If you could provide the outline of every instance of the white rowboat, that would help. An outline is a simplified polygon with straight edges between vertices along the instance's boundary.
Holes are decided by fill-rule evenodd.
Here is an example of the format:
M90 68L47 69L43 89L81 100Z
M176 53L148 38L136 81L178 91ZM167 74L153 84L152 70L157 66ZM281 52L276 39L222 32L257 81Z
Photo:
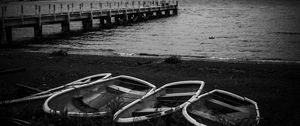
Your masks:
M243 97L237 95L226 91L216 89L212 91L199 96L195 98L183 108L182 112L186 120L193 124L197 126L234 126L245 125L254 126L258 125L260 116L257 104L256 102L250 99Z
M137 99L141 98L148 93L154 91L156 87L152 84L143 80L136 78L123 75L113 77L105 80L101 80L93 82L87 85L85 85L75 88L69 89L54 95L48 98L45 102L43 106L43 110L47 113L54 114L67 114L68 116L85 117L94 117L107 115L109 113L113 114L116 111L125 105L126 105Z
M115 113L114 117L114 121L117 123L122 124L133 124L139 122L141 122L156 118L165 116L182 109L189 99L196 97L200 94L204 85L204 81L178 81L180 82L175 82L167 84L159 88L141 99L139 99L124 107L122 109Z

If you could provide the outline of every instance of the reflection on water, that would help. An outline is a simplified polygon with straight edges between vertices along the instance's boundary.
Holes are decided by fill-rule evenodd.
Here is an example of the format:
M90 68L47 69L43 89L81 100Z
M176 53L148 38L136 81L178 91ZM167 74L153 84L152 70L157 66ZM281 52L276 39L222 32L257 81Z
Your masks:
M87 32L81 35L57 40L52 40L46 44L34 44L31 46L39 47L41 51L61 48L70 50L73 53L94 54L99 55L116 54L137 54L141 53L165 55L177 55L223 59L238 59L242 60L246 59L255 60L283 60L300 61L300 18L296 12L300 12L300 2L291 0L179 0L180 6L179 15L174 17L153 20L128 26L120 26L116 28L97 31ZM44 28L45 34L59 31L52 31L60 28L59 26L49 25ZM72 24L72 29L79 29L81 25L80 21ZM18 30L13 33L21 38L25 30Z

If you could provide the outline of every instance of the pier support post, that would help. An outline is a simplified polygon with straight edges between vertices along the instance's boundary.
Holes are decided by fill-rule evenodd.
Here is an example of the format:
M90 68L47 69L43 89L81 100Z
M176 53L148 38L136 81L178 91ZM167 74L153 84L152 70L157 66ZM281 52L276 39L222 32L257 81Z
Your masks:
M37 23L34 27L34 39L36 40L40 40L42 37L42 25L38 23L38 25Z
M1 22L0 27L1 25L0 29L1 27L0 32L0 37L1 41L0 44L7 44L7 37L6 33L5 24L6 10L7 9L6 6L2 6L1 9L2 9L1 13L2 11L1 18Z
M82 20L83 29L85 30L89 30L92 29L93 21L89 18L87 19Z
M158 18L162 17L162 11L157 11L156 14L157 19Z
M120 25L121 23L120 18L122 17L118 16L115 16L114 19L114 25Z
M148 18L149 19L153 19L153 12L149 11L147 14Z
M92 10L89 16L89 18L82 20L83 29L85 30L89 30L93 28L93 19Z
M34 38L35 40L39 40L42 39L42 27L41 12L41 6L38 6L38 13L37 24L34 25Z
M128 20L125 22L129 23L132 23L133 21L133 14L127 14Z
M100 20L99 28L100 27L101 28L105 28L105 19L103 18L98 19Z
M124 13L124 22L125 24L129 21L128 20L127 8Z
M175 9L173 10L173 14L176 15L178 15L178 1L176 1Z
M171 15L171 11L170 10L166 10L165 13L166 18L167 17Z
M61 24L62 30L60 30L64 33L66 33L70 31L70 22L66 21L62 23Z
M0 33L1 37L0 35L1 39L1 43L0 44L7 44L11 42L12 42L12 27L7 27L3 28L2 26Z
M1 40L1 44L7 44L8 42L7 41L6 30L4 26L1 26L0 36Z
M111 26L112 22L111 19L112 21L111 12L112 11L108 11L108 13L106 19L106 24L107 26Z
M66 18L66 22L65 20L61 25L63 34L64 33L66 33L70 31L70 6L68 3L67 7L68 11Z
M138 10L137 14L135 16L137 20L135 21L138 22L142 21L143 17L143 12L142 14L140 10Z
M7 43L11 43L12 41L12 27L7 27L5 28L6 30L6 39Z
M148 19L148 13L146 12L142 14L143 18L142 17L142 21L147 21Z
M112 26L112 24L111 17L106 17L105 20L105 27L107 28Z
M173 10L173 15L178 15L178 11L177 8Z

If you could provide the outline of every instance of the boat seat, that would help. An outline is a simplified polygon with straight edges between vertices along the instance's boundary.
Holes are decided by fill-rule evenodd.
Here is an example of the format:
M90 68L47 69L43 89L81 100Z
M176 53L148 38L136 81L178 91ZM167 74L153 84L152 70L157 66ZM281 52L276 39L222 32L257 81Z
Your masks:
M225 107L225 108L233 110L238 112L242 112L246 113L249 111L245 108L241 107L237 107L224 102L216 99L210 99L206 100L210 103L212 103L214 105Z
M161 97L165 98L172 97L179 97L192 96L196 93L194 92L184 92L182 93L168 93L164 95L160 96Z
M235 113L231 113L225 114L230 117L235 117L237 119L243 119L250 118L250 114L241 112L233 112Z
M146 108L139 110L134 111L132 112L132 116L137 116L146 115L159 112L170 110L173 108L170 107L164 107L160 108Z
M217 122L221 122L221 124L223 120L224 121L227 123L229 123L229 125L236 125L235 122L232 121L227 119L227 118L223 116L224 117L219 116L211 115L213 114L206 113L202 111L197 110L193 110L189 112L193 115L199 116L203 118ZM223 119L226 119L226 121L225 120Z
M94 108L83 102L83 97L72 97L71 102L72 100L72 105L74 105L74 107L82 112L96 112L99 110L96 108Z
M219 120L215 117L217 116L212 116L211 114L207 113L197 110L193 109L195 110L190 111L191 114L202 117L203 118L205 118L211 120Z
M115 91L119 91L119 92L132 94L139 95L145 95L145 92L141 91L134 90L124 87L117 85L110 85L106 87L109 87L107 88L114 90Z
M157 98L158 101L173 101L180 102L184 102L191 98L195 93L196 92L186 92L182 93L169 93L162 95L158 97Z
M83 96L82 102L91 107L99 109L100 108L106 106L106 104L112 100L116 99L115 98L115 95L110 94L104 91L102 92L91 92L90 94L86 95Z

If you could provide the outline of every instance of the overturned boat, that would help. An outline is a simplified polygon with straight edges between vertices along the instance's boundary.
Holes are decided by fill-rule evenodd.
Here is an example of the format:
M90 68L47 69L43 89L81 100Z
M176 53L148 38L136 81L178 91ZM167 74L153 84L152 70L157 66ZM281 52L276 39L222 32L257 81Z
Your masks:
M112 114L119 109L135 100L141 98L147 94L155 90L156 87L152 84L143 80L136 78L123 75L119 75L121 76L112 77L108 79L96 81L89 84L74 88L63 91L48 98L45 102L43 106L43 110L47 113L54 114L65 114L69 116L82 117L92 117L103 116L108 114Z
M243 97L237 95L226 91L216 89L212 91L199 96L199 97L195 98L182 109L182 113L187 121L197 126L236 126L245 125L254 126L258 125L260 116L258 107L256 102L250 99Z
M114 114L114 121L119 124L128 124L143 123L143 121L147 121L168 115L177 111L181 110L184 106L184 105L188 103L188 100L198 96L201 92L203 88L205 82L201 81L178 81L180 82L175 82L167 84L159 88L141 99L139 99L124 107Z
M77 80L64 85L57 87L44 91L34 94L21 98L9 100L2 101L0 104L1 105L9 105L13 104L13 105L17 104L30 103L42 102L43 103L45 99L55 94L56 93L63 91L70 88L73 88L90 83L96 81L106 79L110 77L111 75L111 73L100 73L102 74L97 74L79 79Z

